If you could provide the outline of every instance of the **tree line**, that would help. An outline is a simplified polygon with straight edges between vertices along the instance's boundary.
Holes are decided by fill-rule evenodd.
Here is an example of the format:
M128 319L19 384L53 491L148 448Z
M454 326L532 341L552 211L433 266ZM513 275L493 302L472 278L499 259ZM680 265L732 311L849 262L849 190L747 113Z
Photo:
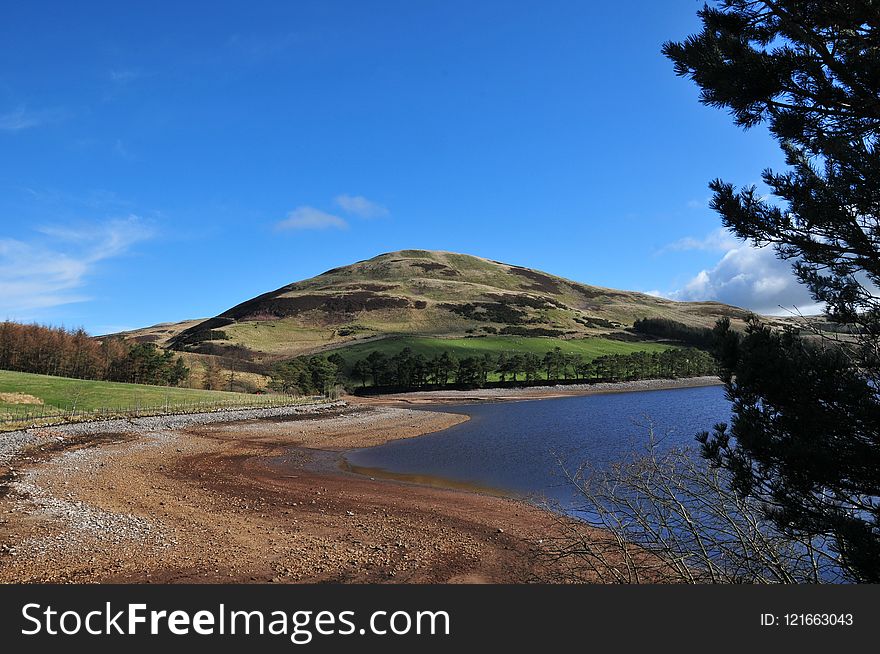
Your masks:
M604 355L590 360L580 354L564 352L558 345L541 356L535 353L512 353L502 352L497 355L487 354L459 357L448 351L427 357L407 347L391 356L375 349L365 357L354 362L347 378L363 387L368 385L413 388L454 384L458 386L479 387L488 383L493 375L500 384L534 383L538 381L611 382L655 378L673 378L713 374L717 368L711 355L695 348L670 349L659 352L640 352Z
M33 324L29 325L6 321L0 324L0 369L81 379L175 386L189 378L190 371L181 357L175 358L173 352L162 349L151 343L133 343L119 337L106 338L99 341L89 336L83 329L69 330L62 327L50 327Z
M331 394L337 386L344 385L344 379L345 359L335 352L327 357L319 356L303 356L275 364L271 370L270 389L283 393L308 395L321 394Z

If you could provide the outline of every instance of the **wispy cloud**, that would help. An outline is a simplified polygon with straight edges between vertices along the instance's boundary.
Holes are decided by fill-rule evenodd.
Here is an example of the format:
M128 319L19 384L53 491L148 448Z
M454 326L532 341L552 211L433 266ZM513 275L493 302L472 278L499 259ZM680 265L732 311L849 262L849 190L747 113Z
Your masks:
M275 224L277 230L320 230L331 229L344 230L350 227L348 220L334 213L330 213L311 206L304 205L296 208L290 212L286 218ZM389 209L360 195L340 194L333 199L333 204L349 216L365 219L385 217L390 215Z
M300 206L290 212L286 218L276 224L276 228L280 230L312 230L327 229L331 228L336 229L348 229L348 224L346 220L338 216L330 214L310 206Z
M28 111L23 105L14 110L0 114L0 130L11 132L15 132L32 128L40 125L45 122L50 114L46 112L38 112Z
M116 139L113 146L113 150L114 154L123 159L129 161L135 161L137 158L127 147L125 143L120 139Z
M341 194L334 199L334 204L347 213L362 218L375 218L386 217L391 214L386 207L378 203L372 201L361 195L355 195Z
M108 76L111 81L118 84L126 84L136 80L145 76L144 70L136 69L123 68L121 69L114 69L109 72Z
M736 237L724 228L720 228L701 238L690 237L686 237L666 245L659 250L658 254L669 252L692 251L696 250L703 251L710 251L725 252L737 247L742 244Z
M95 274L99 262L126 254L135 243L151 237L154 232L139 218L133 215L126 218L76 228L53 226L41 227L37 231L40 236L30 241L0 237L0 317L29 318L28 312L60 305L86 301L90 298L83 291L90 276Z

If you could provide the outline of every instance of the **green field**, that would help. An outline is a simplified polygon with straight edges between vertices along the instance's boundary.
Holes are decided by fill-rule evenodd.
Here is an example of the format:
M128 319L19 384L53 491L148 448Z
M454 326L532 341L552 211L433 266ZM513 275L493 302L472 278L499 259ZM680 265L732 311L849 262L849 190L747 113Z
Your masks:
M492 336L473 338L451 338L402 336L388 338L344 347L333 350L343 356L350 367L356 360L364 358L373 350L377 350L391 357L406 346L428 358L446 351L459 357L489 354L494 356L502 352L523 354L529 352L542 356L548 351L557 346L566 354L579 354L588 360L611 354L628 354L639 351L660 352L673 346L650 342L639 342L633 343L601 338L572 339L568 340L542 337Z
M261 405L281 402L282 398L275 396L266 396L180 388L73 379L0 370L0 394L24 394L41 400L43 404L0 401L0 423L20 418L69 417L87 417L115 414L208 410L224 407Z

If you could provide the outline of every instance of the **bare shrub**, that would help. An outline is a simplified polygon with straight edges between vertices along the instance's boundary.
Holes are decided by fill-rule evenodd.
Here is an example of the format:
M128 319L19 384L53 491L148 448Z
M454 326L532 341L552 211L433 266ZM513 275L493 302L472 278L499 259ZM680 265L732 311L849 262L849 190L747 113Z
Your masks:
M726 471L711 467L691 448L664 449L651 431L645 450L601 470L585 465L573 471L563 467L567 480L576 488L576 505L565 513L555 506L556 531L544 544L541 555L545 560L543 581L566 582L598 581L606 583L821 583L849 581L829 540L821 536L783 532L766 517L766 506L731 492Z

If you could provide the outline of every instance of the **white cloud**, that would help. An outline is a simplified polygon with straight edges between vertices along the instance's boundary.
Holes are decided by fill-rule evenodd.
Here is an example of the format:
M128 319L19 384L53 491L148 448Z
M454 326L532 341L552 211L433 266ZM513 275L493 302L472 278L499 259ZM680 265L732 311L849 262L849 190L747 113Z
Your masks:
M330 229L345 229L349 228L349 222L341 216L323 211L314 207L303 205L292 210L285 219L276 224L276 229L283 230ZM348 215L366 219L383 217L391 215L387 208L364 197L342 194L335 197L333 203Z
M361 195L354 196L346 194L338 195L334 200L335 204L347 213L363 218L372 218L387 217L390 213L388 209L382 205L374 202Z
M795 307L804 314L818 312L821 307L814 302L808 291L795 277L791 268L791 262L778 259L772 247L759 248L734 240L732 244L726 244L716 232L703 239L686 239L678 242L678 249L700 249L704 250L725 248L723 256L714 267L701 270L682 288L666 295L672 299L687 301L713 300L745 308L768 315L788 315ZM710 247L714 243L718 246Z
M0 238L0 317L26 319L31 317L27 312L71 303L87 301L89 297L81 292L89 276L95 273L96 265L107 259L123 255L135 243L150 237L152 233L137 216L74 229L67 227L46 227L36 230L44 236L34 243L8 238Z
M4 113L0 113L0 131L16 132L40 126L46 123L58 121L63 117L62 112L55 110L29 111L25 106L20 106L14 110Z
M719 228L703 238L686 237L665 246L658 253L663 253L673 251L690 251L694 250L726 252L739 246L741 242L727 230L723 228Z
M276 228L282 230L325 229L331 228L340 229L344 229L348 228L348 223L341 217L327 213L309 206L299 206L288 214L287 218L277 223Z

